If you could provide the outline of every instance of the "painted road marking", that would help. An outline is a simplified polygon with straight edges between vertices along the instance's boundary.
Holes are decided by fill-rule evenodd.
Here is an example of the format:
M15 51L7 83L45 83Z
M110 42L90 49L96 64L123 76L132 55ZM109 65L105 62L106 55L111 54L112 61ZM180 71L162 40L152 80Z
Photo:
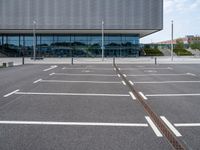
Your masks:
M140 84L161 84L174 83L200 83L200 81L147 81L143 82L135 82L133 83Z
M41 80L40 82L55 83L93 83L97 84L95 83L102 84L119 84L122 82L114 82L108 81L110 82L106 81L74 81L60 80Z
M200 123L175 123L174 126L179 127L200 127Z
M147 97L141 92L139 92L140 96L145 100L147 100Z
M50 73L52 74L48 74L51 76L55 74L56 73Z
M112 77L117 75L103 74L74 74L60 73L55 73L52 75L57 75L70 76L111 76Z
M150 117L146 116L145 117L145 118L153 130L154 132L157 136L158 137L163 137L163 136L159 130L153 122Z
M44 121L46 122L42 121L0 121L0 124L9 124L26 125L53 125L70 126L109 126L113 127L111 126L127 127L148 127L148 124L142 123L107 123L91 122L50 122Z
M122 80L123 85L125 85L127 84L123 81Z
M176 97L189 96L200 96L200 93L195 93L191 94L148 94L145 96L150 97Z
M89 67L87 68L63 68L63 70L82 70L86 69L97 70L112 70L114 68L93 68Z
M173 70L173 68L169 67L165 68L123 68L120 70Z
M131 95L125 94L104 94L88 93L46 93L30 92L16 92L13 94L24 95L45 95L60 96L100 96L115 97L128 97Z
M20 90L18 89L14 91L3 96L4 98L5 96L5 98L14 94L18 92Z
M196 74L191 73L187 73L187 74L192 76L196 76Z
M151 73L156 73L158 71L154 70L144 70L144 72Z
M87 73L92 72L94 71L87 70L83 70L80 72L86 72Z
M39 79L33 82L34 84L39 82L43 80L41 79Z
M51 66L51 67L43 70L44 72L45 70L45 72L53 69L57 67L56 65L55 66Z
M122 75L125 77L127 77L127 75L125 74Z
M132 92L129 92L129 93L133 100L136 100L136 98Z
M160 117L169 128L177 137L181 137L182 136L176 128L163 116L160 116Z
M142 75L142 77L151 76L193 76L190 74L185 74L187 73L183 74L131 74L127 76L141 77Z
M120 74L117 74L118 77L121 77Z
M135 84L133 82L129 80L129 82L132 86L133 85Z
M121 70L121 68L117 68L120 70Z

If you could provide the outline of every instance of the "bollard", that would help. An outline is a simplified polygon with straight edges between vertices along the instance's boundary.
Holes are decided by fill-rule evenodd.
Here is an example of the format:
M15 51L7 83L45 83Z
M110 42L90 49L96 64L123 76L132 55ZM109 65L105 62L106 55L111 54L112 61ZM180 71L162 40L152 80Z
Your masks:
M24 65L24 57L22 57L22 65Z
M71 59L71 65L73 65L73 56Z
M155 65L157 65L157 57L155 57Z
M113 57L113 65L115 65L115 57Z
M3 63L2 65L3 67L7 67L7 63Z

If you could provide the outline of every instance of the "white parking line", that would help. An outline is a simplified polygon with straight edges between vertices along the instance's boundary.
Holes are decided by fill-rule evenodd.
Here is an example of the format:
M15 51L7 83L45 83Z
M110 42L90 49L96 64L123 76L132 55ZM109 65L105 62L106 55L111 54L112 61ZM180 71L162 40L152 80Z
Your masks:
M140 77L145 77L148 76L146 77L151 76L193 76L190 74L184 73L186 74L131 74L127 76Z
M133 100L136 100L136 98L132 92L129 92L129 93Z
M63 76L61 75L66 76L109 76L112 77L117 75L105 74L74 74L60 73L55 73L52 75L58 75Z
M135 82L133 83L140 84L162 84L175 83L200 83L200 81L146 81L142 82Z
M148 70L146 69L151 70L173 70L173 68L169 67L165 68L123 68L120 70Z
M40 121L0 121L0 124L9 124L26 125L52 125L69 126L103 126L124 127L148 127L148 124L142 123L107 123L91 122L56 122Z
M176 97L189 96L200 96L200 93L194 93L192 94L147 94L146 97Z
M64 70L83 70L87 69L94 70L108 70L112 71L113 68L93 68L90 67L86 68L61 68Z
M175 123L174 126L179 127L200 127L200 123Z
M118 77L121 77L120 74L117 74Z
M196 76L196 74L191 73L187 73L187 74L192 76Z
M45 72L53 69L57 67L56 65L55 66L51 66L51 67L43 70L44 72L45 70Z
M55 74L56 73L50 73L52 74L48 74L51 76Z
M146 119L149 124L153 130L154 132L157 136L158 137L163 137L163 136L159 130L153 122L150 117L146 116L145 117Z
M145 100L149 99L141 92L139 92L140 96Z
M31 92L16 92L12 94L25 95L44 95L59 96L100 96L115 97L128 97L131 95L125 94L104 94L88 93L47 93Z
M123 81L122 80L123 85L125 85L127 84Z
M34 80L33 84L37 83L43 80L41 79L39 79L35 81Z
M18 89L14 91L3 96L4 97L6 98L7 97L14 94L20 90Z
M59 80L40 80L40 82L55 83L93 83L97 84L95 83L100 84L119 84L122 82L116 82L108 81L110 82L106 81L73 81Z
M169 128L177 137L181 137L182 136L176 128L163 116L160 116L160 117Z
M122 75L125 77L127 77L127 75L125 74Z
M132 86L133 85L135 84L133 82L129 80L129 82Z

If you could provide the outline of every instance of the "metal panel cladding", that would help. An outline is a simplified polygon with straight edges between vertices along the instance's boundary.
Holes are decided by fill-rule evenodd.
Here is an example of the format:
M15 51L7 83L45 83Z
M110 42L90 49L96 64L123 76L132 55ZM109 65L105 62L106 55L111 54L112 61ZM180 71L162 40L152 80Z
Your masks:
M163 28L163 0L0 0L0 29L32 29L33 25L33 20L36 20L38 29L79 29L87 30L94 29L100 29L102 20L104 20L105 24L105 29L132 30L140 29L149 30L159 30Z

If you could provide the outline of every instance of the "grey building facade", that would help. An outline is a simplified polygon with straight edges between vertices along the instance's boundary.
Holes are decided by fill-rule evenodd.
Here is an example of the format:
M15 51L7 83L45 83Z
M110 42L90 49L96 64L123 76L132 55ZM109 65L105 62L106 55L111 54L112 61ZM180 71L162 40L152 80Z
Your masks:
M98 57L101 53L101 43L102 21L104 21L104 31L105 35L104 39L105 55L109 57L114 55L124 57L139 56L139 38L140 38L163 29L163 0L0 0L0 48L2 55L18 56L22 55L31 56L33 47L33 28L36 28L36 47L38 56L47 56L52 57L56 56L63 57L72 55L79 56L90 56ZM33 25L33 21L36 21L36 26Z

